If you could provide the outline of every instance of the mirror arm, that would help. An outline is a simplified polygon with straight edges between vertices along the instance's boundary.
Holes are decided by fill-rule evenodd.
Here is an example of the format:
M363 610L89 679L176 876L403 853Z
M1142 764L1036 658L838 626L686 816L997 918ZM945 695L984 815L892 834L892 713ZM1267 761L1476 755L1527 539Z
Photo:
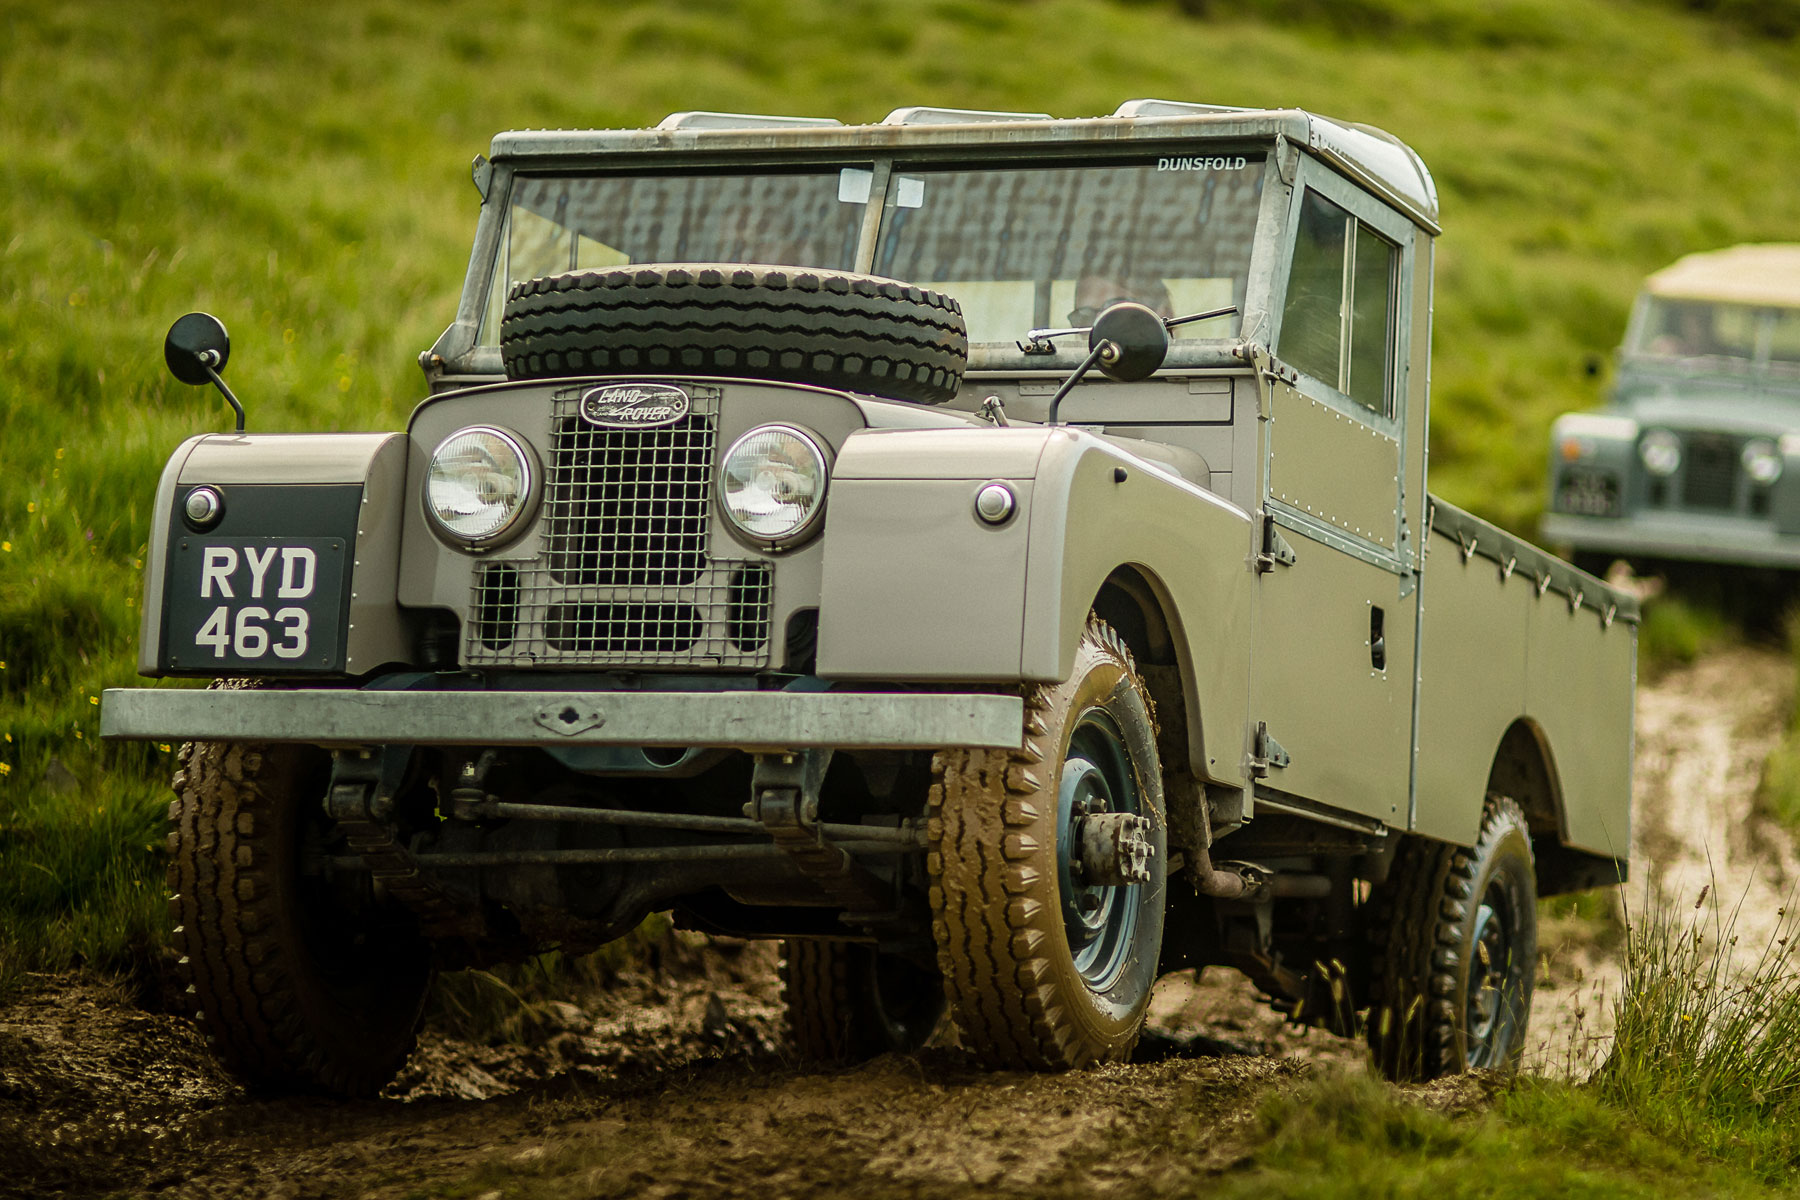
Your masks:
M199 352L196 357L210 379L222 394L236 414L236 432L244 433L246 416L243 406L224 382L216 368L220 356L216 351L208 349Z
M1165 318L1163 323L1166 329L1172 329L1187 324L1216 318L1237 313L1239 310L1236 304L1218 309L1172 318Z
M1056 425L1060 403L1093 366L1105 359L1116 358L1120 349L1110 340L1102 340L1092 348L1086 357L1054 395L1050 403L1045 423L1049 425Z

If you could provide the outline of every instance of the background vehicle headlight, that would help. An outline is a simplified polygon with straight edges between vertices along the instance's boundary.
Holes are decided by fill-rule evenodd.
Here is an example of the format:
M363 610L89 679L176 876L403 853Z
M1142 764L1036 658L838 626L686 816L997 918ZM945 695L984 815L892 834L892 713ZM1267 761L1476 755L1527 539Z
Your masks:
M1742 451L1741 460L1746 473L1755 484L1766 487L1778 480L1783 472L1783 459L1775 443L1766 439L1753 439L1745 444Z
M1645 468L1653 474L1665 476L1674 474L1681 464L1682 454L1680 441L1674 434L1666 430L1652 430L1644 435L1639 444L1639 454Z
M492 543L517 526L533 490L534 474L531 456L517 437L496 427L479 426L459 430L443 440L432 454L426 484L426 509L440 531L452 539L471 546Z
M720 479L721 500L726 515L737 528L755 540L772 544L792 541L811 528L823 509L829 472L824 451L813 437L793 426L769 425L750 430L734 443L725 456Z

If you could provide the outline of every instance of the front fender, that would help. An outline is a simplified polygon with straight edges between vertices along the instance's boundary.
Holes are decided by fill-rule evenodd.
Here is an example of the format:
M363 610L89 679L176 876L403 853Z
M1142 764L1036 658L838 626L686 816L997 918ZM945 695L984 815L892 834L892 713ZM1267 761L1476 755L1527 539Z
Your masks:
M818 670L826 678L899 681L1055 682L1067 676L1084 622L1103 583L1120 565L1133 565L1157 584L1175 640L1194 733L1204 712L1237 732L1221 735L1211 755L1192 737L1195 770L1216 780L1238 778L1241 724L1248 706L1252 525L1249 515L1219 497L1101 437L1066 427L861 432L848 439L839 454L825 536ZM1012 519L993 527L977 518L973 504L981 486L1004 481L1018 499Z

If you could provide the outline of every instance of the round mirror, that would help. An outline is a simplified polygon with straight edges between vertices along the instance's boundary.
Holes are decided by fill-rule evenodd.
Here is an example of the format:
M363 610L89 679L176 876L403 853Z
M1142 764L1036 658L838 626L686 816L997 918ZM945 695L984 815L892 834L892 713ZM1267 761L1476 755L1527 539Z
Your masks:
M214 372L222 372L229 358L229 339L226 329L218 319L205 312L192 312L178 319L171 327L165 339L164 353L166 366L179 381L192 385L202 385L211 381L207 366Z
M1097 364L1107 377L1119 382L1132 382L1146 378L1161 366L1167 354L1170 338L1162 318L1153 310L1142 304L1126 301L1113 304L1099 314L1090 332L1089 345L1090 351L1108 342L1111 348L1102 352Z

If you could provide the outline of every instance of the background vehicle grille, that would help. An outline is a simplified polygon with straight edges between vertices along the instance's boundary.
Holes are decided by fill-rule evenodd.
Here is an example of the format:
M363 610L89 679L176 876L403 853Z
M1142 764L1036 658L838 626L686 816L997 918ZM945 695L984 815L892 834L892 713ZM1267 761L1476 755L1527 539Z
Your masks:
M767 664L772 572L766 561L713 559L709 544L719 388L685 384L693 404L688 416L674 425L635 429L598 428L579 417L580 387L556 397L541 523L543 552L533 561L481 563L474 574L465 656L468 665L676 665L759 666Z
M1729 510L1735 507L1741 445L1738 439L1718 434L1691 433L1685 438L1682 504L1690 508Z

